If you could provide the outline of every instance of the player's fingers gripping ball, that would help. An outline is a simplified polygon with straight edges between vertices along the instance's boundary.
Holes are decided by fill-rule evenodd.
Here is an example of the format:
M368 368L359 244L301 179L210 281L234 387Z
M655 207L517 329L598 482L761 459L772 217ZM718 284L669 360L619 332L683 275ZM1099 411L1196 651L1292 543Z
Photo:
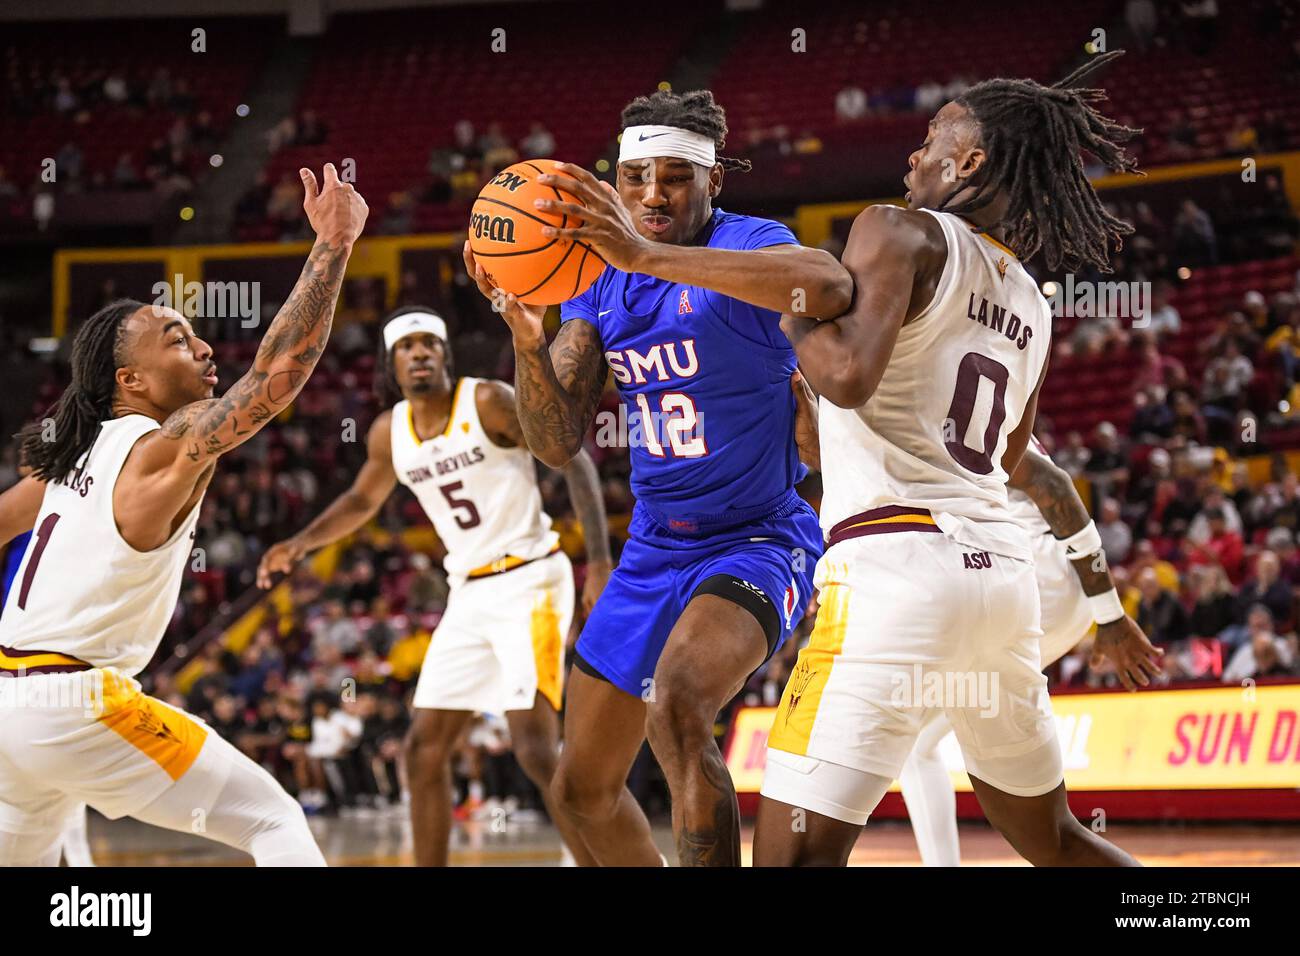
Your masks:
M469 230L469 242L476 262L481 265L494 285L529 305L554 305L583 293L604 270L606 263L586 242L542 235L543 227L573 228L580 225L573 216L543 212L533 205L536 199L551 199L581 205L581 200L566 191L539 184L535 179L544 174L561 175L554 160L538 159L517 163L500 172L483 188L473 207Z

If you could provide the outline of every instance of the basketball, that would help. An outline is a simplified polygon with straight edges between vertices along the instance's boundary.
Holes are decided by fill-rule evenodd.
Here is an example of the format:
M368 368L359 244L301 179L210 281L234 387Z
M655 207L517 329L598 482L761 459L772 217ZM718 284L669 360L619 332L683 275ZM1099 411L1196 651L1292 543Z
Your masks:
M472 252L495 285L530 305L552 305L571 299L586 290L605 268L605 262L587 243L543 235L544 226L567 228L576 225L572 217L542 212L534 207L535 199L546 198L581 204L581 200L565 191L537 183L537 176L557 173L555 160L539 159L517 163L501 171L483 187L472 209L469 237Z

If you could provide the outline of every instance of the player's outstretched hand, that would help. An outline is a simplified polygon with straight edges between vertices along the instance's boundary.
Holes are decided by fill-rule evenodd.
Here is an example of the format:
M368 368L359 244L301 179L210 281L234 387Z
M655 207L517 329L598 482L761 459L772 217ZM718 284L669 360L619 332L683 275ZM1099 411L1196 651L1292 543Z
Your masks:
M558 162L555 168L568 175L543 174L536 179L539 183L565 191L581 200L582 205L551 199L539 199L534 202L538 209L545 212L576 217L582 224L574 228L542 227L543 236L585 241L611 266L625 272L637 272L641 255L652 247L653 243L639 234L630 215L614 188L580 166Z
M810 468L821 471L817 398L800 371L796 368L790 380L796 403L795 438L801 461Z
M1161 659L1165 651L1152 645L1140 627L1126 614L1117 620L1097 627L1090 667L1100 667L1103 661L1109 659L1126 690L1135 691L1138 685L1145 686L1161 671Z
M305 549L295 539L291 538L272 545L263 555L257 569L256 584L261 589L269 589L272 585L273 575L277 573L289 574L304 555Z
M503 316L517 342L529 344L545 343L543 321L546 311L544 306L531 306L520 302L514 294L505 292L495 285L482 266L478 264L467 240L463 247L463 258L468 275L474 280L478 289L492 304L493 309Z
M299 170L305 188L304 209L317 237L333 245L351 246L362 232L368 213L368 206L363 198L350 183L340 181L334 165L328 162L323 169L323 182L319 187L313 171L304 167Z

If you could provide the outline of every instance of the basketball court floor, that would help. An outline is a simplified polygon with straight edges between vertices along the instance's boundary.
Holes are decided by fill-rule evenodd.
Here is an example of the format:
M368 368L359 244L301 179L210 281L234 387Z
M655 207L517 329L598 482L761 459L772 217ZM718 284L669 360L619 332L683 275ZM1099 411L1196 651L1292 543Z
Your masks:
M1194 824L1151 825L1114 823L1106 835L1150 866L1300 866L1300 825ZM251 859L241 853L193 835L162 830L128 819L110 822L92 812L89 824L90 846L98 866L204 866L251 865ZM311 818L311 827L331 866L404 866L412 864L410 833L404 806L361 817ZM470 822L457 824L452 836L451 863L457 866L558 866L562 864L561 845L554 829L547 823L510 823ZM921 863L909 825L900 821L882 821L869 827L856 846L850 863L865 866L916 866ZM960 834L964 866L1024 865L1000 836L981 823L961 823ZM655 827L655 842L670 860L674 858L671 830L666 826ZM750 863L752 826L744 830L744 863Z

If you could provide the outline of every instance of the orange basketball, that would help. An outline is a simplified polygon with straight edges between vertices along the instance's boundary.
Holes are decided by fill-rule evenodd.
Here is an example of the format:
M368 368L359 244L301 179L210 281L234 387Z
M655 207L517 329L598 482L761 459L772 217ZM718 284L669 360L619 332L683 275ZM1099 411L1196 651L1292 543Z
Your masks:
M606 263L587 243L542 235L542 227L573 228L581 223L572 217L544 212L533 206L538 198L555 199L581 205L581 200L565 191L537 183L536 178L543 174L565 175L556 171L554 160L538 159L516 163L496 175L481 191L471 211L469 239L473 254L495 285L530 305L552 305L571 299L586 290L605 268Z

